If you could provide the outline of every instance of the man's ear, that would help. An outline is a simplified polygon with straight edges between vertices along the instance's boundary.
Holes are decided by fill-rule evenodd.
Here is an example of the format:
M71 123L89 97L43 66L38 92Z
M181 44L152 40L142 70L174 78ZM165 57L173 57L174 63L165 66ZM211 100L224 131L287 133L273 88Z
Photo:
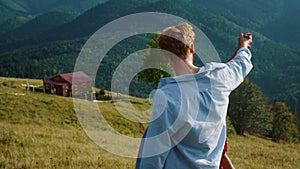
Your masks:
M194 52L194 44L192 44L190 48L190 53L193 54L194 54L195 50Z

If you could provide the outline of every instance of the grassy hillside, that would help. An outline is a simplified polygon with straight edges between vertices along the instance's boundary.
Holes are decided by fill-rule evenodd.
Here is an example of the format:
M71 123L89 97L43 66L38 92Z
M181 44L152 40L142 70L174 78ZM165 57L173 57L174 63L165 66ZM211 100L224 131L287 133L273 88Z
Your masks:
M131 168L134 164L135 160L131 159L124 159L110 154L98 147L86 136L79 123L73 108L72 98L61 97L39 93L26 92L24 87L27 83L27 79L0 78L0 126L1 130L0 135L0 150L0 168L98 168L112 168L112 166L119 168ZM99 107L103 110L103 114L110 124L121 133L133 136L140 137L145 128L137 124L128 121L118 114L112 103L99 103ZM141 109L149 108L149 104L145 100L141 99L131 98L135 105ZM38 86L43 84L40 80L29 80L29 84Z
M79 124L73 108L72 99L68 98L38 93L25 92L24 84L27 84L27 79L0 78L0 151L0 168L21 168L25 169L34 168L91 168L118 169L134 168L135 164L135 159L119 157L104 150L99 147L89 139ZM250 169L279 169L283 168L288 169L293 169L300 166L300 144L282 144L274 143L268 140L248 135L245 137L235 136L229 137L229 149L228 153L237 168ZM124 134L131 136L140 137L146 127L124 119L117 111L112 103L98 103L104 116L115 129ZM151 108L149 104L145 99L131 98L132 104L136 107L143 110ZM29 84L38 86L43 84L40 80L35 80L29 79Z

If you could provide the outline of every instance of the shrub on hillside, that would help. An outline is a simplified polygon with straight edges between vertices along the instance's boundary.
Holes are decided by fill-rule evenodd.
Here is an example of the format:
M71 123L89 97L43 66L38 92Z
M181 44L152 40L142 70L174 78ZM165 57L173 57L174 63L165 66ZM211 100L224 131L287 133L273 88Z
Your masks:
M293 113L289 111L289 108L285 103L281 102L274 102L274 103L271 108L271 112L273 113L274 117L273 122L273 126L272 130L271 135L272 140L276 142L280 142L280 140L286 141L287 142L291 142L296 141L299 137L299 133L296 125L296 121L295 117Z

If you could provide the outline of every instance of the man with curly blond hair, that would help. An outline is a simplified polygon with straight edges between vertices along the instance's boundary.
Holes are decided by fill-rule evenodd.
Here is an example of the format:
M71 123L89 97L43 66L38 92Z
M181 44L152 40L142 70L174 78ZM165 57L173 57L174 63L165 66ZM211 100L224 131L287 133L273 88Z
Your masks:
M164 78L161 79L153 99L151 120L142 140L136 167L138 169L219 169L226 138L226 117L230 93L241 83L252 68L250 46L252 42L252 34L240 34L238 40L238 48L227 63L207 63L202 67L198 67L194 65L194 34L192 26L185 22L178 25L165 28L157 40L164 57L171 65L176 73L176 77Z

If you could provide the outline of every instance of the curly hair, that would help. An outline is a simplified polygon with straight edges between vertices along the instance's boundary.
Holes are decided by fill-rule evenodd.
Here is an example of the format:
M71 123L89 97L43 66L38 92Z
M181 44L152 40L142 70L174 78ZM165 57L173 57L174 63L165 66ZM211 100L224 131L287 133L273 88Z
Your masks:
M193 30L192 26L185 22L183 22L176 26L174 26L168 27L163 30L161 34L158 38L158 44L161 49L168 51L172 53L181 58L185 59L188 53L191 46L194 42L194 38L195 34Z

